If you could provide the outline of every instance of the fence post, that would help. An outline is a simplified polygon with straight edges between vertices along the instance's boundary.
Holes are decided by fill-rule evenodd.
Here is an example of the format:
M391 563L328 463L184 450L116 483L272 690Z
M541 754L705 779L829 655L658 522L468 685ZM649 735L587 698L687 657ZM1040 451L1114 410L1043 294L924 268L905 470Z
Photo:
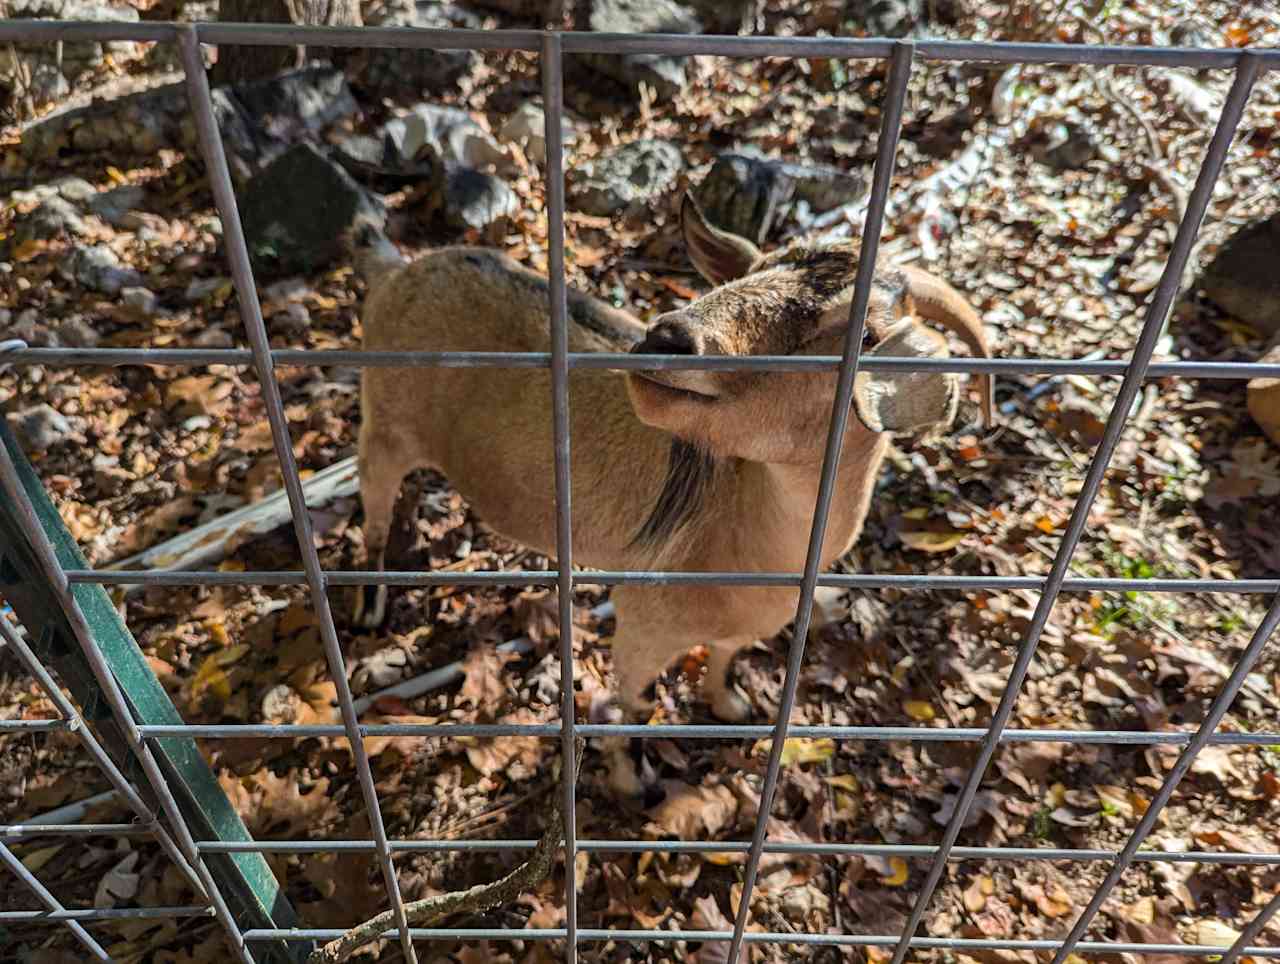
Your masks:
M0 592L29 632L35 652L45 665L53 667L97 732L110 756L149 802L155 801L149 782L115 718L70 625L29 546L10 495L0 489ZM101 585L79 584L70 587L92 632L93 644L101 651L132 708L136 724L182 724L182 719ZM191 737L163 737L150 741L193 838L243 842L252 839ZM211 874L235 916L251 927L292 927L298 919L261 853L239 853L206 857ZM0 422L0 439L39 521L64 568L87 568L86 562L8 427ZM309 945L280 942L260 949L262 961L296 962L309 954Z

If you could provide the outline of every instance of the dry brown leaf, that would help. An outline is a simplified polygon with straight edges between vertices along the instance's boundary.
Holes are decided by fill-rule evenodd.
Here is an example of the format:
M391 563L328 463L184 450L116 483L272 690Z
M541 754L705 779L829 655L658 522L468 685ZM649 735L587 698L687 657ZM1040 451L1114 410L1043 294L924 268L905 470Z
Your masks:
M503 667L510 658L498 653L493 643L481 642L471 648L463 662L464 681L458 695L459 704L474 706L485 714L492 716L503 702L507 694L507 685L503 678Z
M689 786L681 781L663 781L666 798L651 812L651 821L645 828L656 838L670 836L685 840L695 840L713 837L735 820L739 802L730 788L724 785Z
M482 775L489 776L505 771L507 776L516 780L524 780L538 774L545 756L551 751L549 741L536 737L516 737L477 738L458 738L457 742L463 745L469 762ZM531 709L523 707L497 721L510 724L536 724L545 722Z
M1203 748L1194 758L1190 768L1192 773L1198 774L1211 775L1224 785L1232 781L1241 779L1242 775L1233 762L1228 746L1208 746Z

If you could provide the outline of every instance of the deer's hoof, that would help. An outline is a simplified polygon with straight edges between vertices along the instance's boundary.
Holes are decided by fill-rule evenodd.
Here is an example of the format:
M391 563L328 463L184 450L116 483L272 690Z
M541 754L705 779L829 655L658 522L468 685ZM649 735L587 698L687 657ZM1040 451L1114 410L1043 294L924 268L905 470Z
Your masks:
M710 695L710 706L713 713L719 720L729 723L742 723L747 721L751 718L752 710L750 703L731 686L727 686Z
M357 626L370 629L377 629L383 624L386 615L387 587L383 585L358 587L356 602L353 613L353 623Z

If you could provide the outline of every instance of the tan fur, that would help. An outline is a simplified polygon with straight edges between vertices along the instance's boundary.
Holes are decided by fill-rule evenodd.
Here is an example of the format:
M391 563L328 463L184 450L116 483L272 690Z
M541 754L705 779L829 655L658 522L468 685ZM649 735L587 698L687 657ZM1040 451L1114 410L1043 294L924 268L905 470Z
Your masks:
M631 373L575 370L570 377L573 562L594 568L800 572L804 564L834 392L834 373ZM406 471L429 464L442 470L484 521L505 536L552 556L556 551L550 378L546 369L363 369L360 471L369 564L380 568L396 492ZM618 351L643 338L645 351L664 324L695 333L707 354L839 353L844 332L832 319L847 302L857 252L823 249L794 259L772 254L758 270L645 327L630 316L577 293L570 311L570 351ZM382 278L366 299L363 316L367 350L549 351L548 297L545 280L493 251L442 249ZM646 718L642 691L670 661L700 643L712 648L708 696L718 716L742 718L746 704L728 688L725 672L735 651L782 628L794 616L798 593L791 588L620 586L613 593L618 615L613 647L618 699L633 718ZM889 438L849 419L821 561L824 567L852 546L860 531ZM673 436L710 454L715 464L691 513L661 545L637 539L665 483ZM873 333L903 315L891 278L877 288ZM815 284L813 270L830 276Z

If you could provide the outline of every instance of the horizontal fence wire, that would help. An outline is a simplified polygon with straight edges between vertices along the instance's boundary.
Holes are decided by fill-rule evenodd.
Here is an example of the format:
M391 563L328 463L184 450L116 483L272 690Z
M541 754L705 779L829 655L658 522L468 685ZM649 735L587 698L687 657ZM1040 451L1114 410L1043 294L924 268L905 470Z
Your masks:
M1192 732L1087 731L1007 728L1007 711L985 728L791 726L786 711L775 725L578 725L573 718L571 633L561 638L562 721L548 725L360 724L356 718L325 587L348 585L430 585L557 586L560 625L570 622L573 586L720 584L799 587L798 627L805 627L815 587L972 591L1033 590L1043 594L1018 662L1028 663L1054 598L1061 592L1280 593L1280 579L1119 579L1066 576L1066 566L1141 381L1159 378L1245 379L1280 376L1280 365L1236 362L1151 362L1156 333L1171 300L1249 86L1260 71L1280 69L1280 50L1220 50L1012 43L410 29L227 24L181 25L0 21L0 41L139 40L180 45L202 150L222 218L250 349L116 349L26 348L0 351L0 366L231 365L254 368L261 382L304 565L302 572L67 571L64 582L116 585L307 585L316 608L343 718L342 725L229 725L131 726L139 741L179 735L221 739L343 737L350 741L374 832L369 840L298 841L181 841L206 881L200 854L368 850L378 857L397 925L383 936L398 939L407 961L415 961L413 939L564 939L570 961L579 942L729 941L731 962L746 943L894 948L897 963L909 949L1046 951L1061 962L1070 952L1129 953L1278 957L1280 949L1249 945L1280 907L1279 896L1254 918L1232 948L1197 945L1082 941L1088 913L1064 940L987 940L921 937L914 935L945 864L958 860L1111 861L1110 885L1129 862L1186 862L1270 866L1280 864L1277 854L1141 850L1146 832L1135 832L1122 850L958 846L955 840L986 763L998 745L1032 741L1184 746L1183 773L1201 746L1280 744L1280 734L1216 732L1217 717ZM873 253L879 237L910 64L914 61L1152 66L1231 69L1237 77L1179 235L1133 354L1129 360L860 358L858 331L865 311L871 268L860 268L845 355L730 358L572 353L564 340L563 165L560 140L561 58L582 53L807 57L893 62L863 243ZM857 370L1121 377L1121 390L1053 567L1044 577L818 573L812 550L803 573L571 571L566 379L575 370L693 370L835 372L845 395ZM553 340L552 352L374 352L269 348L198 50L199 43L531 51L541 54L548 139L548 224ZM314 545L274 370L286 366L513 368L552 370L557 468L557 538L562 568L554 571L445 573L325 572ZM529 850L533 840L442 841L387 838L361 738L380 735L560 737L564 764L571 767L576 736L774 740L752 841L681 841L575 840L573 781L566 781L566 928L553 929L410 928L392 862L393 853ZM978 742L982 752L940 845L769 842L764 827L786 737L810 736L863 741ZM892 856L933 862L905 930L897 935L773 933L747 930L752 884L763 853L827 856ZM736 853L749 856L734 930L604 930L578 927L572 854L642 852ZM0 921L79 921L213 915L211 906L70 911L46 903L47 910L0 912ZM62 834L147 835L155 828L124 823L70 826L0 825L0 840ZM219 904L218 916L242 954L244 941L333 939L343 931L319 928L237 930ZM805 638L800 631L789 655L782 708L794 699ZM5 720L0 730L42 732L78 727L66 720ZM828 485L816 504L810 545L820 545L832 491ZM848 405L835 405L826 459L833 466ZM1241 660L1214 705L1226 704L1245 682L1249 666ZM1014 665L1002 703L1011 706L1026 666ZM1267 619L1249 647L1256 658L1276 620ZM1169 778L1160 791L1166 801L1177 781ZM1094 893L1094 912L1109 886Z
M705 739L716 740L771 739L777 726L768 724L620 724L578 724L575 731L586 737L620 736L641 739ZM788 730L791 737L874 742L982 742L989 731L980 728L804 725L794 725ZM141 734L149 738L184 736L224 739L247 738L293 739L348 736L348 731L339 724L151 724L138 727ZM540 724L360 723L357 728L359 737L411 736L441 738L559 737L560 724ZM1105 730L1006 729L1000 736L1000 743L1048 742L1077 744L1150 745L1189 745L1193 733ZM1214 745L1243 746L1280 746L1280 734L1269 732L1232 732L1212 734L1208 741Z
M401 352L324 349L273 349L269 356L278 367L433 368L547 369L551 366L551 353L522 352L410 351ZM196 366L219 365L249 367L254 363L252 352L244 349L158 348L17 348L0 352L0 364L19 366L124 366L131 365ZM797 355L709 356L594 353L568 353L567 364L572 370L755 371L795 372L838 371L841 361L838 356ZM1086 375L1122 377L1129 371L1130 361L1038 358L938 358L895 356L869 356L859 361L860 370L1005 375ZM1173 361L1149 364L1142 377L1149 379L1176 377L1234 380L1248 380L1259 377L1280 377L1280 363Z
M115 23L0 20L0 42L131 41L173 43L181 30L194 29L200 43L257 46L307 45L370 48L540 52L544 30L485 30L385 27L338 27L229 23ZM897 43L887 39L563 32L560 36L564 54L603 54L714 55L739 58L835 58L853 60L887 60ZM1233 69L1241 51L1227 48L1207 49L1133 45L1091 45L943 40L916 40L915 58L922 61L1024 64L1143 66ZM1265 70L1280 68L1280 49L1254 50Z
M743 944L770 944L804 946L893 947L901 938L888 935L862 935L748 931L743 938ZM731 940L733 932L726 930L626 930L579 928L579 942L723 942ZM426 940L519 941L563 939L566 935L564 928L516 929L504 928L412 928L410 932L415 939ZM922 950L964 950L1056 951L1064 942L1056 940L1030 940L915 937L910 942L910 948ZM1219 945L1178 944L1092 941L1079 943L1075 948L1086 953L1122 953L1178 955L1212 957L1225 954L1230 948ZM332 940L344 934L340 929L299 928L295 929L252 929L244 932L248 941L284 940ZM1250 946L1242 949L1244 955L1261 958L1280 958L1280 948ZM387 931L382 937L395 937L396 931Z
M306 585L306 573L291 571L68 570L69 582L110 585L231 586ZM503 587L554 586L559 582L558 570L442 572L348 571L325 570L326 583L333 586L387 585L392 586L480 586ZM998 591L1043 589L1047 576L972 576L937 574L851 574L831 573L818 576L817 585L830 588L956 591ZM571 577L574 586L655 585L723 585L765 587L791 587L800 585L801 574L729 571L712 572L644 571L577 571ZM1062 592L1112 592L1272 594L1280 590L1280 579L1206 579L1067 577L1062 584Z
M855 844L764 841L764 852L799 856L931 858L942 849L936 845ZM579 839L578 850L602 853L696 853L729 854L748 853L751 841L611 840ZM948 860L1068 861L1083 862L1114 860L1121 852L1097 849L988 847L956 847L948 853ZM206 841L197 843L203 853L324 853L374 850L373 840L347 839L343 840L231 841ZM1141 851L1134 857L1137 862L1164 863L1196 863L1268 866L1280 865L1280 854L1203 851ZM435 840L391 839L391 850L403 852L502 852L532 850L537 840Z

